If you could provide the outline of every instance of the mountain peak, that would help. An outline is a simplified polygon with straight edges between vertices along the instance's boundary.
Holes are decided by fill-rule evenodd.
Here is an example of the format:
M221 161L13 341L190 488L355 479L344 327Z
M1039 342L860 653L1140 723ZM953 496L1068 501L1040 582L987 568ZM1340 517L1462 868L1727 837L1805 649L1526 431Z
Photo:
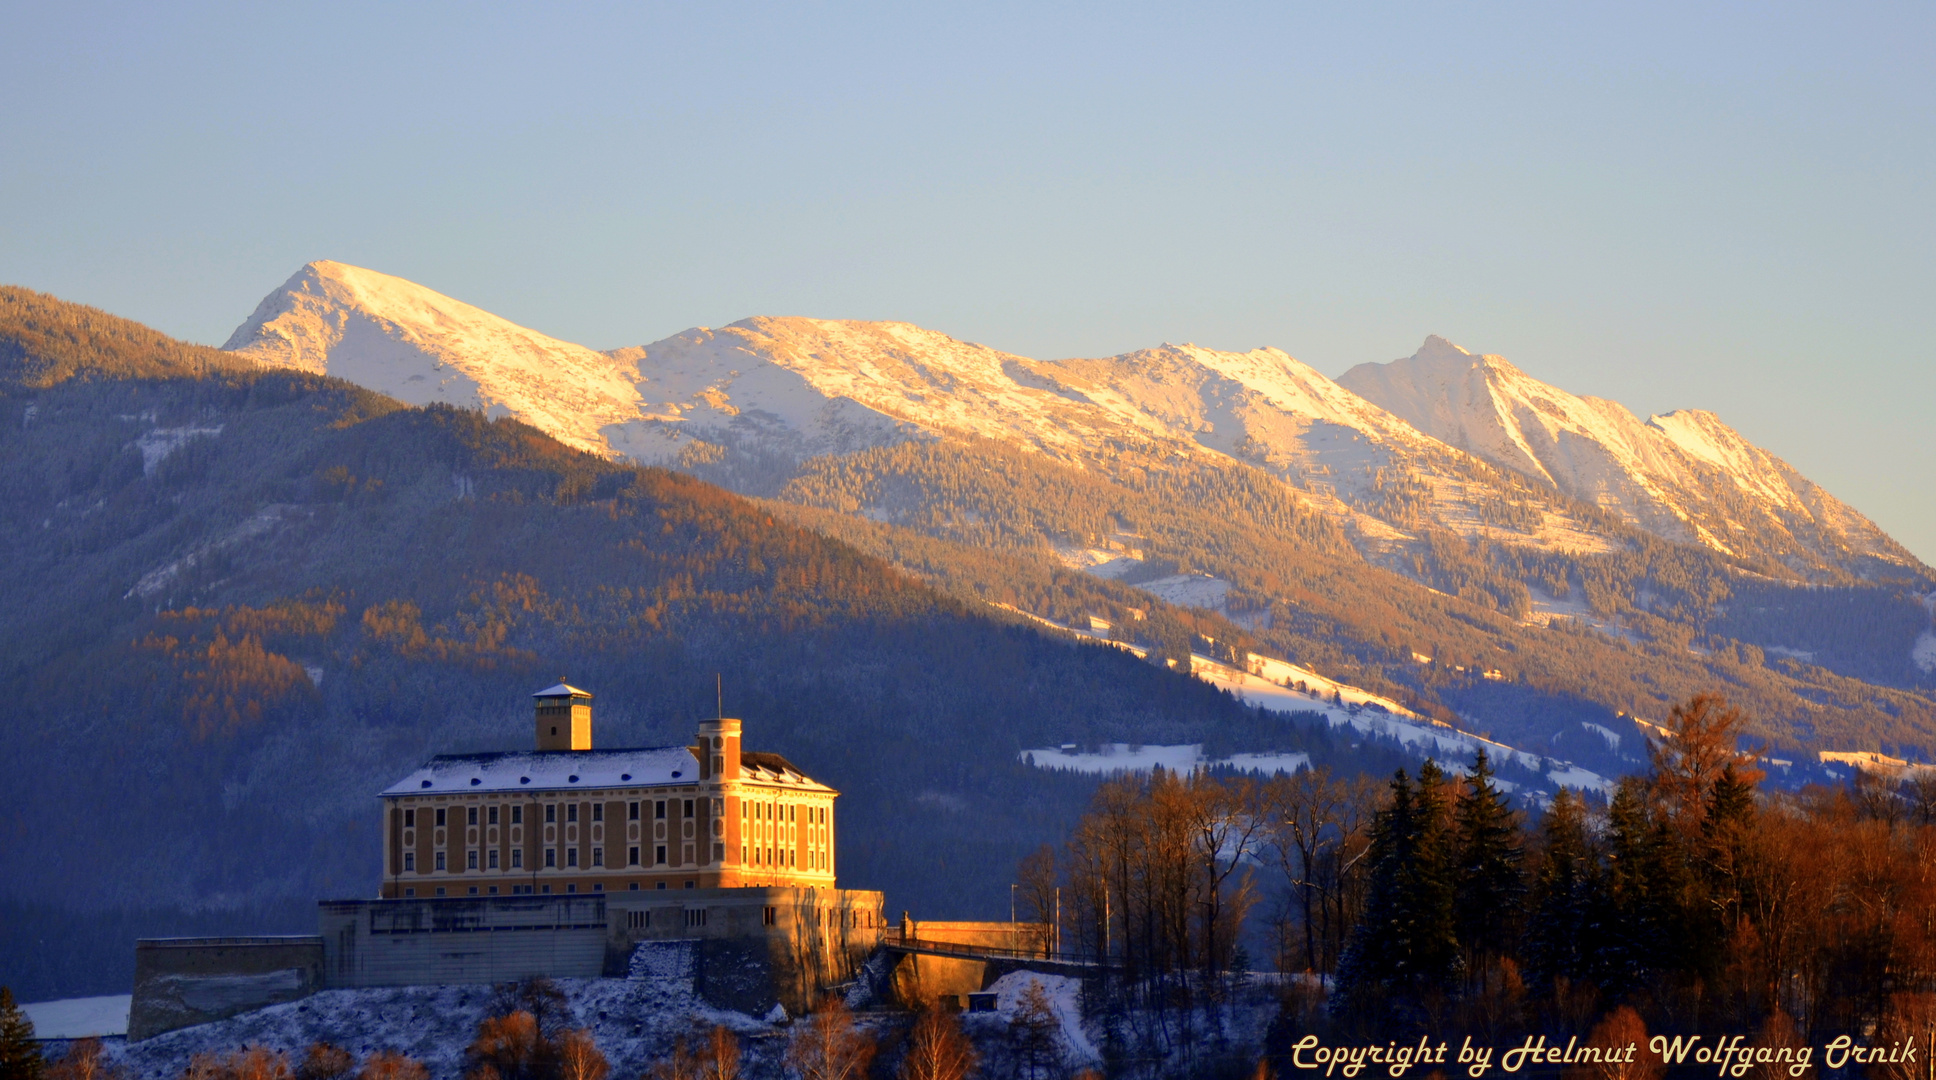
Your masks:
M613 359L582 346L552 338L405 279L333 261L319 260L305 265L266 297L230 337L223 348L261 366L290 368L340 377L416 405L444 402L523 418L576 448L604 454L612 452L600 428L637 415L637 393Z
M1850 550L1900 562L1899 548L1867 519L1823 493L1774 456L1748 442L1711 412L1683 409L1642 422L1617 401L1575 395L1531 377L1498 355L1475 356L1435 335L1409 359L1355 366L1338 380L1340 384L1406 420L1426 434L1618 514L1634 524L1668 538L1702 543L1728 554L1802 558L1817 565L1841 565Z
M1439 335L1431 334L1426 337L1422 345L1413 355L1413 359L1432 360L1472 359L1473 354L1458 345Z

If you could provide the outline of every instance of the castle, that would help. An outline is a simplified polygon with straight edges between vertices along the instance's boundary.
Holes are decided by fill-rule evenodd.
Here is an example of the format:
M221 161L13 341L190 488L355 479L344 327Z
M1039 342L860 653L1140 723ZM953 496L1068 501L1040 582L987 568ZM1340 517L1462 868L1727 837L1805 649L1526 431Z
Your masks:
M594 748L590 692L562 683L535 693L534 751L437 756L381 794L385 814L382 897L388 899L751 887L835 889L834 789L810 779L779 755L742 751L740 720L723 718L701 722L691 746L623 749Z
M849 980L888 932L881 893L836 887L834 789L806 776L779 755L742 751L740 720L720 718L700 723L690 746L600 750L593 746L590 692L562 683L535 694L533 751L437 756L379 794L383 815L382 877L377 899L321 900L316 935L139 940L129 1034L131 1040L331 989L431 984L494 983L535 975L582 978L624 976L641 945L679 950L697 993L715 1006L764 1016L776 1003L797 1014L827 988Z

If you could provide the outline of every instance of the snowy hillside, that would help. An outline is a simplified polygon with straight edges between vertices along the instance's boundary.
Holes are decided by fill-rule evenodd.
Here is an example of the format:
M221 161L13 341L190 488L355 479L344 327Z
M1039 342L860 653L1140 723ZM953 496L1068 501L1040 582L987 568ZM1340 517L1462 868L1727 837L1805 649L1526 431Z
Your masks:
M1642 421L1616 401L1574 395L1530 377L1498 355L1474 355L1434 335L1411 358L1354 366L1338 382L1439 440L1618 513L1634 524L1671 539L1693 541L1736 555L1764 554L1822 564L1842 564L1851 553L1914 566L1915 560L1871 522L1735 432L1710 412L1686 409Z

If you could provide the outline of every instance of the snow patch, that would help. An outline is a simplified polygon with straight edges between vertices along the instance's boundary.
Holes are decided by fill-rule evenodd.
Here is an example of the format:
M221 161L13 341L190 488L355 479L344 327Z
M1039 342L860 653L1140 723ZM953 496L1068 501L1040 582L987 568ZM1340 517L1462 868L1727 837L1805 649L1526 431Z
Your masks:
M175 560L143 575L123 598L128 599L138 596L144 599L154 599L168 588L186 571L191 569L212 554L232 548L266 533L287 517L297 513L307 513L303 508L289 504L271 504L258 511L226 534L202 544Z
M1024 996L1034 985L1040 987L1058 1024L1058 1039L1067 1063L1077 1067L1102 1061L1101 1055L1083 1029L1081 1011L1081 982L1075 978L1027 971L1014 971L997 979L987 990L996 994L996 1011L1007 1023L1013 1023Z
M151 476L161 462L192 439L218 436L223 431L223 425L210 427L187 426L176 428L159 428L151 430L134 441L142 455L144 476Z
M1152 771L1159 767L1170 772L1187 773L1199 768L1230 768L1238 771L1273 775L1279 772L1294 773L1309 765L1309 756L1303 753L1242 753L1216 759L1206 758L1201 744L1157 745L1112 743L1087 751L1072 745L1023 751L1017 759L1036 768L1102 775Z
M1601 725L1582 721L1581 726L1589 731L1599 735L1607 742L1610 750L1618 751L1622 742L1621 734Z
M43 1040L115 1036L126 1035L131 1006L131 995L123 994L28 1003L20 1005L33 1025L36 1038Z
M1200 574L1179 574L1142 582L1138 587L1169 603L1179 606L1215 610L1221 610L1230 587L1228 582L1212 576Z

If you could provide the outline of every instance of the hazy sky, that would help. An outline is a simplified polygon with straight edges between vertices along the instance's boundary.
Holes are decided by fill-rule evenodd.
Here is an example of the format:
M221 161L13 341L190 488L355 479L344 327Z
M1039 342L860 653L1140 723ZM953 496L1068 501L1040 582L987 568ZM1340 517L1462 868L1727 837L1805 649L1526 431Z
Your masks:
M1277 345L1328 373L1411 353L1428 332L1508 357L1538 378L1648 412L1709 407L1936 563L1936 7L1929 5L1371 5L814 5L777 5L7 4L0 49L0 277L216 345L303 262L331 258L410 278L555 336L607 349L758 314L901 320L1041 358L1109 354L1168 340L1231 348Z

